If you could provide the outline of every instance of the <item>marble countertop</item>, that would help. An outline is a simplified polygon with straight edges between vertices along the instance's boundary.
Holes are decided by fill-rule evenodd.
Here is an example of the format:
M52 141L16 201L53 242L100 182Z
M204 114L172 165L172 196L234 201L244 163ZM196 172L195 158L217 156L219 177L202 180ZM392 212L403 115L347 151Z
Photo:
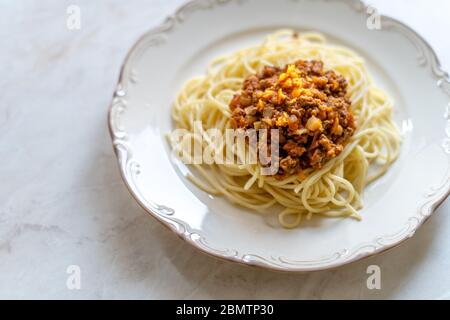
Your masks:
M337 298L450 299L450 202L446 201L427 224L406 244L384 254L336 270L301 275L276 273L215 260L192 248L145 214L129 194L121 180L107 129L106 116L121 64L128 49L142 33L160 22L180 4L183 0L33 1L8 1L0 11L0 59L3 63L0 85L0 156L3 164L0 169L0 298L102 298L191 299L204 298L274 298L278 299ZM448 39L450 2L443 0L370 0L372 4L382 12L398 18L411 25L434 46L446 70L450 70L450 43ZM71 31L66 27L67 9L72 3L81 9L81 29ZM378 265L381 269L381 290L369 290L366 286L368 265ZM80 273L80 289L67 284L74 271L68 266L75 266Z

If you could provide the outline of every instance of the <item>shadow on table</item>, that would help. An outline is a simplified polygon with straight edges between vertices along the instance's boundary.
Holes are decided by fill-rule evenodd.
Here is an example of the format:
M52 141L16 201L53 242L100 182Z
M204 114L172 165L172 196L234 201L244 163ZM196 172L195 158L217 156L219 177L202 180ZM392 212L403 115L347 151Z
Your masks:
M172 263L186 280L193 279L192 286L196 288L189 297L194 298L223 298L296 299L395 299L398 291L423 270L421 266L428 256L436 234L445 230L440 230L439 214L429 220L417 233L413 238L398 247L376 256L367 258L343 267L327 271L316 272L307 274L291 274L271 271L222 261L209 257L187 244L181 244L186 255L191 256L189 260L177 257L171 259ZM367 286L368 276L367 267L375 264L381 268L381 290L369 290ZM195 266L201 266L205 277L196 283L198 276L202 271ZM165 251L170 255L170 246L163 245Z

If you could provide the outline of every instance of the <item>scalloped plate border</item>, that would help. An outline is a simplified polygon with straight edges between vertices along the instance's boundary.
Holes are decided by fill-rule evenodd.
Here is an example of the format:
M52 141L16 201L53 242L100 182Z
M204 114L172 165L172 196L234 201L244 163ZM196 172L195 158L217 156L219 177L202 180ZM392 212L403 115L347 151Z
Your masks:
M170 30L183 22L187 14L195 10L211 8L215 6L241 0L190 0L184 4L157 27L149 31L139 38L128 53L121 68L118 84L108 114L108 123L110 133L120 169L121 175L129 191L141 206L150 215L174 232L181 238L201 251L214 257L247 265L256 266L275 271L298 272L307 272L331 269L381 253L400 245L413 236L419 227L423 225L450 194L450 102L444 114L446 120L445 137L442 144L443 151L449 156L449 167L446 175L440 185L432 187L426 192L425 200L416 214L411 216L401 230L395 234L379 237L370 242L361 244L352 249L344 249L320 260L304 261L294 261L281 257L264 257L249 253L242 253L232 248L223 249L211 247L200 231L192 228L185 222L173 217L174 211L169 207L154 203L142 196L135 182L135 177L139 174L140 166L133 158L133 153L127 141L128 136L119 119L127 107L126 75L132 81L134 72L127 67L133 55L143 53L136 50L142 42L148 42L140 50L162 43ZM408 26L401 22L390 17L382 15L381 20L385 29L397 31L409 39L418 50L418 61L420 65L429 67L439 87L450 97L450 77L442 68L436 54L430 45L421 36ZM368 6L362 0L321 0L325 1L341 1L347 4L359 14L366 14Z

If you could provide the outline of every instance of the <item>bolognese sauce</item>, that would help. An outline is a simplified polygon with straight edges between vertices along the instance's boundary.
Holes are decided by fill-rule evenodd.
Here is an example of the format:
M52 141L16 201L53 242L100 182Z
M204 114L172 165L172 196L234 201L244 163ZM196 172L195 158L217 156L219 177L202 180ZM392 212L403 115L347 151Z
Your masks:
M234 96L229 106L232 113L230 122L233 129L279 129L279 170L276 177L283 177L295 174L302 176L304 170L310 168L320 169L325 163L339 155L356 129L350 101L347 97L347 82L344 77L332 70L325 70L323 62L315 60L300 60L281 68L266 65L260 73L249 76L244 82L242 91Z

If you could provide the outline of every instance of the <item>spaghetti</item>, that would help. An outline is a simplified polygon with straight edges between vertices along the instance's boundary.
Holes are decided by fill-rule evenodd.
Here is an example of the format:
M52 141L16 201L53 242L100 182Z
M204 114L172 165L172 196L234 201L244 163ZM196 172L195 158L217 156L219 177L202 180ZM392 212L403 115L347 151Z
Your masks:
M322 61L327 68L343 76L347 83L346 99L350 101L356 129L354 133L347 138L345 145L340 153L318 167L307 168L300 174L287 175L281 179L275 176L266 176L261 174L261 167L258 163L210 164L192 164L200 176L189 176L190 180L199 187L211 194L224 196L233 203L259 212L280 204L282 208L278 215L279 223L286 228L293 228L298 226L304 218L309 219L314 215L320 215L328 217L351 217L359 220L361 217L358 212L363 206L362 196L365 186L382 176L398 157L401 143L400 133L392 120L393 104L385 92L375 86L368 72L363 59L351 50L343 47L327 44L325 37L318 33L295 33L291 30L281 30L268 36L262 44L239 51L233 54L219 57L211 63L205 76L195 78L187 82L177 97L171 112L177 128L188 130L187 138L191 141L197 140L201 148L207 147L204 142L214 140L208 133L208 129L217 129L222 133L231 127L232 112L230 103L242 87L245 80L250 76L259 73L266 65L281 68L301 59ZM175 150L188 149L186 143L180 144L172 138L171 143ZM238 147L236 156L241 159L246 159L248 150ZM225 145L221 144L218 152L225 152ZM200 132L200 139L193 131Z

